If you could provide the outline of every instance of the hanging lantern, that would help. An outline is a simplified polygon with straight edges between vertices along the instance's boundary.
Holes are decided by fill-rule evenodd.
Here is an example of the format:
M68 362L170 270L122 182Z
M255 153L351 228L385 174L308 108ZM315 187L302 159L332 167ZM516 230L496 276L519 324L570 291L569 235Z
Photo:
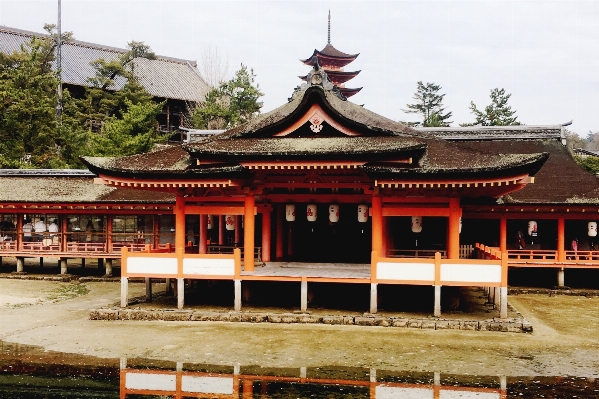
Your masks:
M212 215L207 215L207 228L208 230L213 229L214 225L214 216Z
M366 223L368 221L369 213L369 209L367 205L361 204L359 205L358 206L358 222L362 223Z
M412 216L412 220L411 225L412 232L416 233L420 233L422 230L422 217L420 216Z
M459 220L459 234L461 234L462 228L462 217L460 217Z
M335 204L331 204L329 207L329 221L333 223L335 223L339 221L339 205Z
M233 231L231 230L235 230L235 216L230 215L226 215L225 218L225 222L226 230Z
M528 235L532 237L536 237L537 235L537 222L535 221L529 221L528 224Z
M597 235L597 222L588 222L588 236L591 237L596 237Z
M309 204L307 207L307 219L309 222L313 222L316 221L317 217L317 206L314 204Z
M286 207L286 221L291 222L295 221L295 205L293 204L287 204Z

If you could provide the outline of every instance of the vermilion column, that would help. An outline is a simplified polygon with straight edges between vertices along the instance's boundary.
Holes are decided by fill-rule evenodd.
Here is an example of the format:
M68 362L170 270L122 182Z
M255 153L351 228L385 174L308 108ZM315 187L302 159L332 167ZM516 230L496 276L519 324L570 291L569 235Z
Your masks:
M219 219L219 225L218 230L219 228L218 243L220 245L224 245L225 243L225 217L224 215L220 215L218 221Z
M284 255L284 247L283 243L284 237L284 224L285 210L284 205L277 205L276 224L276 259L283 259Z
M387 256L388 248L388 217L387 217L382 216L382 247L381 252L378 256L385 257Z
M566 259L565 250L565 221L564 217L558 217L557 224L557 247L558 261L563 263Z
M254 217L255 199L252 193L245 197L244 206L244 271L254 271L254 230L255 221Z
M378 195L374 195L372 199L372 205L371 209L372 217L372 251L376 251L379 256L382 256L383 239L382 214L382 198Z
M262 262L270 262L271 232L271 209L272 208L268 207L263 210L262 217Z
M185 251L185 233L186 235L185 227L185 204L183 196L179 195L176 197L175 214L175 247L177 251Z
M450 198L449 211L448 236L447 255L448 259L459 259L459 222L461 215L461 211L460 202L459 198Z
M202 214L199 218L199 254L207 254L208 229L208 215Z
M17 250L21 251L22 249L23 251L23 215L17 214L17 223L16 227L17 231L17 238L16 236L17 244Z
M235 222L234 239L234 243L235 245L239 245L241 236L240 231L241 233L241 216L237 215L236 217L235 215Z
M499 242L500 252L503 253L507 251L507 220L505 216L500 217L500 231Z

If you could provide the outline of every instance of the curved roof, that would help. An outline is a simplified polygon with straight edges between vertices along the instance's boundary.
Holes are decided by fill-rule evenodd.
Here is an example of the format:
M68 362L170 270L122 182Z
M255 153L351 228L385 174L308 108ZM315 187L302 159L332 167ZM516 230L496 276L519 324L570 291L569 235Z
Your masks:
M356 59L359 55L359 53L355 54L348 54L340 51L335 48L332 44L328 43L321 51L315 49L312 55L308 58L301 61L308 65L312 65L312 58L316 55L319 59L326 58L339 59L339 61L348 60L347 64Z

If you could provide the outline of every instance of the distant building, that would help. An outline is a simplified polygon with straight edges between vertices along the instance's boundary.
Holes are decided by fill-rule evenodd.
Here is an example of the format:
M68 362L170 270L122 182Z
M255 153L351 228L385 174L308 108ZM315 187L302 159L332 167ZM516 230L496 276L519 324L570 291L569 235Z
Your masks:
M575 148L574 150L573 148L574 154L574 155L582 158L586 158L590 156L599 157L599 150L590 150L579 148Z
M157 117L161 130L166 132L175 130L181 125L181 115L186 111L186 103L200 101L204 99L209 87L198 70L196 61L180 59L157 55L155 60L140 58L133 60L133 70L140 83L156 101L166 101L162 114ZM95 71L90 63L99 59L103 59L107 61L117 60L119 56L128 50L98 44L75 40L62 43L62 78L63 86L67 88L74 97L83 97L85 87L92 87L88 79L95 76ZM45 38L46 34L1 26L0 31L0 52L7 53L18 51L34 37ZM126 82L122 79L117 78L110 89L116 91L122 88ZM88 121L93 125L95 121Z

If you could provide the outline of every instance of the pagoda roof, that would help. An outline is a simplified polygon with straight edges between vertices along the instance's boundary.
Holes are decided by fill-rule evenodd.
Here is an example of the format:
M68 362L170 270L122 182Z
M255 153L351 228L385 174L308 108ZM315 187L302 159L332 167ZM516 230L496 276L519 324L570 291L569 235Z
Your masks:
M339 89L344 96L349 98L350 97L358 93L363 88L347 88L343 87Z
M313 57L317 57L319 64L326 68L328 66L342 67L354 61L360 54L349 54L342 52L338 50L329 43L320 51L315 49L313 53L309 58L300 60L300 61L306 65L312 66L313 61Z
M362 71L344 72L345 71L327 70L325 69L327 74L332 83L336 85L339 85L348 81L358 75ZM306 81L308 76L309 75L300 76L300 79Z

